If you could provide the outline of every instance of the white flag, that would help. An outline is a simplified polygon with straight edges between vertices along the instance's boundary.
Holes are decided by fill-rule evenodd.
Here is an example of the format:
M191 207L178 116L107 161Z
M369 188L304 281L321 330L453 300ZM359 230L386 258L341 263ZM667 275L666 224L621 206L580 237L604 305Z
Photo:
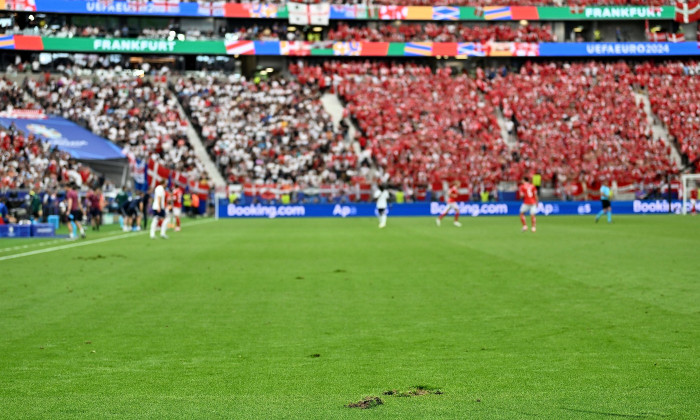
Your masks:
M309 25L309 9L306 4L290 2L287 5L289 17L289 23L293 25Z
M309 6L309 18L310 24L318 26L329 26L330 8L330 4L326 3L322 3L320 4L314 4Z

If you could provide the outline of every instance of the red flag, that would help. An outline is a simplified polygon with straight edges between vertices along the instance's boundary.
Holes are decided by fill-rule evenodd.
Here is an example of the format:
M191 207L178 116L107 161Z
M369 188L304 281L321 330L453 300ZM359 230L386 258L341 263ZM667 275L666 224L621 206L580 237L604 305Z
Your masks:
M700 0L689 0L686 2L676 1L676 8L675 21L679 22L688 23L700 20Z

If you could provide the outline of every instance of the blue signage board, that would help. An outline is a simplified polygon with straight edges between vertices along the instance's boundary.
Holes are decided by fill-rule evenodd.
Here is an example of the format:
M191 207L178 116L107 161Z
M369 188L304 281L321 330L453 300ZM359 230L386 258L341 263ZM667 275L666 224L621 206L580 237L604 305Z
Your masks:
M300 217L372 217L376 215L375 205L370 203L310 204L294 204L290 205L260 204L241 205L231 204L225 199L220 199L217 208L217 217L222 218L277 218ZM666 200L645 201L636 200L634 201L615 201L612 206L614 214L667 214L671 212L677 214L681 212L682 202L673 200L670 205ZM460 212L464 217L495 216L518 216L521 202L502 202L486 203L464 202L459 204ZM593 215L602 209L599 201L581 201L579 202L539 202L538 207L538 215ZM396 204L389 207L389 216L437 216L445 210L445 203L439 202L425 202L423 203Z

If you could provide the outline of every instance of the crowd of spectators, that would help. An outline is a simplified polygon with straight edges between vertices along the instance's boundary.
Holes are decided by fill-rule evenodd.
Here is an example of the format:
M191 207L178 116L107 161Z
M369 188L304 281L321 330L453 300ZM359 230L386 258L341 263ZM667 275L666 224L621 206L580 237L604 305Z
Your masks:
M660 139L652 139L652 130L642 105L636 102L633 92L635 77L628 65L622 61L614 64L589 62L584 64L527 63L519 72L493 78L487 85L489 101L501 108L505 118L512 119L515 124L518 139L517 154L512 167L517 175L538 172L543 175L543 179L556 182L575 179L590 185L602 179L613 180L625 184L653 179L674 169L670 157L670 146Z
M505 143L501 138L493 106L481 96L474 80L466 75L453 75L448 67L434 72L427 66L415 64L393 64L365 62L325 62L322 67L294 67L293 72L317 78L322 73L338 74L341 78L337 86L338 94L346 103L346 110L352 115L363 134L359 141L361 162L370 161L378 171L377 178L393 184L423 185L446 179L469 180L471 186L475 183L494 184L508 171L509 154Z
M194 28L188 29L180 29L176 24L163 28L149 28L137 29L128 27L109 29L101 26L51 25L39 25L21 29L17 26L5 31L6 35L13 34L36 35L64 38L82 37L93 38L128 38L151 39L196 40L222 39L267 41L286 40L296 40L297 36L296 31L288 31L288 26L282 23L275 22L268 24L261 24L243 25L217 31L208 31Z
M194 125L200 130L202 139L222 173L229 182L238 183L251 182L296 184L315 187L325 184L346 183L355 173L356 158L343 131L334 125L331 117L325 110L321 101L321 90L316 83L301 83L292 79L278 78L257 83L241 78L232 76L228 78L179 79L174 86Z
M164 83L138 77L122 76L113 73L109 76L104 75L100 78L61 77L55 78L29 79L27 83L28 88L48 114L60 115L79 124L119 145L130 159L151 159L162 165L186 175L190 180L199 180L203 174L203 168L191 147L186 134L188 124L180 115L177 100Z
M341 23L329 31L327 39L336 41L405 42L429 41L438 42L484 42L493 41L516 42L551 42L555 40L550 24L531 24L527 25L509 24L482 25L449 23L428 23L424 24L412 23L395 24L391 23L379 23L376 28L363 25L352 25Z
M8 189L21 189L54 190L64 186L71 182L81 185L92 179L94 175L87 166L77 163L67 153L59 151L33 134L23 132L13 124L8 126L0 126L0 191ZM0 81L0 101L4 106L2 112L11 112L15 110L37 109L37 105L27 99L24 89L12 81L2 77Z
M700 170L700 126L700 64L672 63L658 65L651 63L645 63L636 66L637 80L640 86L647 89L652 109L654 113L666 127L677 142L681 153L687 156L689 164L694 162L696 170Z

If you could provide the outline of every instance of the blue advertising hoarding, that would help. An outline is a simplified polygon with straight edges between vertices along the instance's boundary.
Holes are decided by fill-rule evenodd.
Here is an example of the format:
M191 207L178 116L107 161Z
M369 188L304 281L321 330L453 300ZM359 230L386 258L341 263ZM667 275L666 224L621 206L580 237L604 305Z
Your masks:
M283 205L269 204L259 204L241 205L231 204L225 199L220 199L217 208L217 218L277 218L300 217L372 217L376 215L375 205L370 203L310 204ZM672 212L677 214L681 213L682 201L672 201L670 207L668 201L663 200L647 201L636 200L634 201L615 201L612 206L614 214L665 214ZM459 204L460 212L464 217L493 216L518 216L521 202L502 202L486 203L464 202ZM542 202L538 204L538 215L593 215L602 209L599 201L582 201L580 202ZM392 205L389 209L389 216L437 216L445 210L445 203L439 202L424 202L422 203L398 204Z
M700 42L681 42L677 43L665 42L585 42L581 43L543 43L539 44L539 56L564 57L568 56L577 57L593 56L597 57L610 56L669 56L682 55L687 56L700 55Z
M87 160L123 159L125 157L120 148L113 143L92 133L86 129L70 121L60 117L49 117L44 119L2 118L0 120L0 125L7 127L13 124L27 134L34 134L60 150L69 153L73 158Z

